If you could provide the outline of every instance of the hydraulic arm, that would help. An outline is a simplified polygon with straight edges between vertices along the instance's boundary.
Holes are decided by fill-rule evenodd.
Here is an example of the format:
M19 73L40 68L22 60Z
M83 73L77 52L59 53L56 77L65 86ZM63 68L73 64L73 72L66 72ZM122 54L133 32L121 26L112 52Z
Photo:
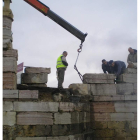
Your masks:
M79 39L81 40L81 42L82 44L85 40L86 35L87 37L87 33L83 34L85 33L83 33L72 25L62 18L52 11L51 12L50 8L38 0L23 0L32 6L36 9L38 10L46 16L47 16L54 21L64 28Z

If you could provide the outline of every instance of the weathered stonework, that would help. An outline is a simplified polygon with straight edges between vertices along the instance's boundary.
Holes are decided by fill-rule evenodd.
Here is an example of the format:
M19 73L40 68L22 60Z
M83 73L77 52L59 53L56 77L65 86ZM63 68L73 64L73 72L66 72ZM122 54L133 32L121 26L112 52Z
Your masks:
M3 50L3 57L9 57L12 58L10 57L16 58L16 62L18 59L18 51L14 49L10 49L12 50L5 50L7 51Z

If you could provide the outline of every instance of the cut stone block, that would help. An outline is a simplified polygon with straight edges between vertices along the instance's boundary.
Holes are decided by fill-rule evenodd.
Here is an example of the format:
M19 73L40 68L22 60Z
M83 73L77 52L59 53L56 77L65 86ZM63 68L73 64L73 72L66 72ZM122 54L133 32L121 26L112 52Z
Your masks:
M3 102L3 111L13 111L13 102Z
M47 140L46 137L16 137L16 140Z
M3 73L3 89L12 89L10 90L15 89L16 89L17 85L17 78L15 73L10 72L8 73Z
M16 112L3 112L3 125L7 125L11 126L15 125L16 121Z
M33 73L22 73L21 77L22 79L22 84L27 84L40 83L47 83L48 79L48 74L46 73L41 73L37 74Z
M18 90L3 90L3 98L18 98Z
M71 124L71 114L69 113L55 113L54 116L54 121L55 119L54 124Z
M90 95L90 85L88 84L73 84L69 85L70 90L71 88L72 94L76 95L77 94L86 95Z
M72 103L68 102L61 102L60 101L59 110L64 111L68 111L66 112L70 111L74 111L75 107L76 106Z
M12 49L13 48L11 39L3 39L3 49L8 50L8 49Z
M12 72L17 73L17 62L16 58L12 57L3 57L3 72Z
M91 115L91 122L94 121L111 121L110 113L93 113L89 114Z
M122 122L118 121L120 122L116 121L110 121L108 122L107 122L109 130L110 129L125 129L125 126L128 125L128 122L123 121L125 122Z
M109 96L108 95L104 96L93 96L92 100L95 101L116 101L125 100L125 96L123 95L113 95Z
M134 113L112 113L110 115L111 117L111 121L134 121Z
M115 112L115 108L114 103L110 102L93 102L95 103L91 103L90 110L91 108L91 112L99 112L97 113L102 112L107 112L105 113L110 112Z
M137 128L137 121L132 121L132 128Z
M127 101L129 102L118 102L114 103L115 107L115 111L118 112L124 112L122 113L128 112L132 113L133 112L137 112L137 102L133 102Z
M12 33L10 29L3 28L3 39L12 39L10 40L14 39L12 37Z
M3 28L11 30L12 20L9 18L4 16L3 19Z
M52 113L46 113L32 112L27 112L23 113L18 113L17 116L17 124L20 125L53 125L53 120Z
M91 83L89 84L96 83L114 83L115 75L113 74L98 74L86 73L88 74L84 74L83 77L84 84Z
M49 68L35 67L26 67L25 69L25 73L45 73L50 74L51 73L51 69Z
M136 101L137 99L137 95L125 95L125 100L127 100L132 101L132 100Z
M134 95L135 94L134 91L133 84L128 83L124 83L122 84L116 84L116 91L118 95Z
M19 98L25 98L38 99L38 90L19 90Z
M91 95L116 95L116 88L115 84L91 84Z
M58 112L58 108L59 104L56 102L14 102L14 110L17 111L31 111L29 112L34 111L39 111L40 112L42 111L45 112L43 111L48 112Z
M3 57L12 57L16 58L16 62L18 59L18 51L14 49L10 49L12 50L3 50Z
M71 115L71 120L73 124L78 123L79 123L79 112L72 112Z
M130 83L137 83L137 74L123 74L119 76L119 80L123 82Z
M128 73L137 74L137 69L131 68L126 68L125 73L130 74Z

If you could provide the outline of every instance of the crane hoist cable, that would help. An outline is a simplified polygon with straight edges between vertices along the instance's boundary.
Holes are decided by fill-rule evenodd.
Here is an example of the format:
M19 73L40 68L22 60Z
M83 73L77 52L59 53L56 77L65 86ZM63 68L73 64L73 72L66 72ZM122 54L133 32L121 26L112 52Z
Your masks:
M78 53L77 58L75 63L74 68L77 72L82 82L83 82L83 76L78 70L76 65L79 55L82 50L83 45L82 44L83 42L81 40L81 43L78 50L77 49Z

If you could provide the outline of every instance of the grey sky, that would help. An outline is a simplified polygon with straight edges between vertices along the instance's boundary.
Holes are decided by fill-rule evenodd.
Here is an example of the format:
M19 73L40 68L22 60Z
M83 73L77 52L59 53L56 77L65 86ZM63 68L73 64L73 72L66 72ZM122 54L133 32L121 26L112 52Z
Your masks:
M101 64L101 59L112 60L120 60L126 62L128 54L128 46L137 49L137 0L73 0L69 1L63 0L40 0L45 4L54 12L84 33L89 33L85 40L83 44L83 49L78 59L77 66L81 74L90 73L102 73ZM58 56L64 51L68 52L67 60L69 64L67 69L65 78L64 87L68 87L72 83L82 83L77 73L74 69L74 64L76 60L77 54L77 49L79 48L80 40L67 31L56 23L38 11L22 0L12 0L11 8L13 12L14 16L14 21L12 25L13 37L13 48L18 50L18 64L24 62L24 66L42 67L46 67L51 68L51 74L49 74L47 86L52 87L57 87L56 72L56 61Z

